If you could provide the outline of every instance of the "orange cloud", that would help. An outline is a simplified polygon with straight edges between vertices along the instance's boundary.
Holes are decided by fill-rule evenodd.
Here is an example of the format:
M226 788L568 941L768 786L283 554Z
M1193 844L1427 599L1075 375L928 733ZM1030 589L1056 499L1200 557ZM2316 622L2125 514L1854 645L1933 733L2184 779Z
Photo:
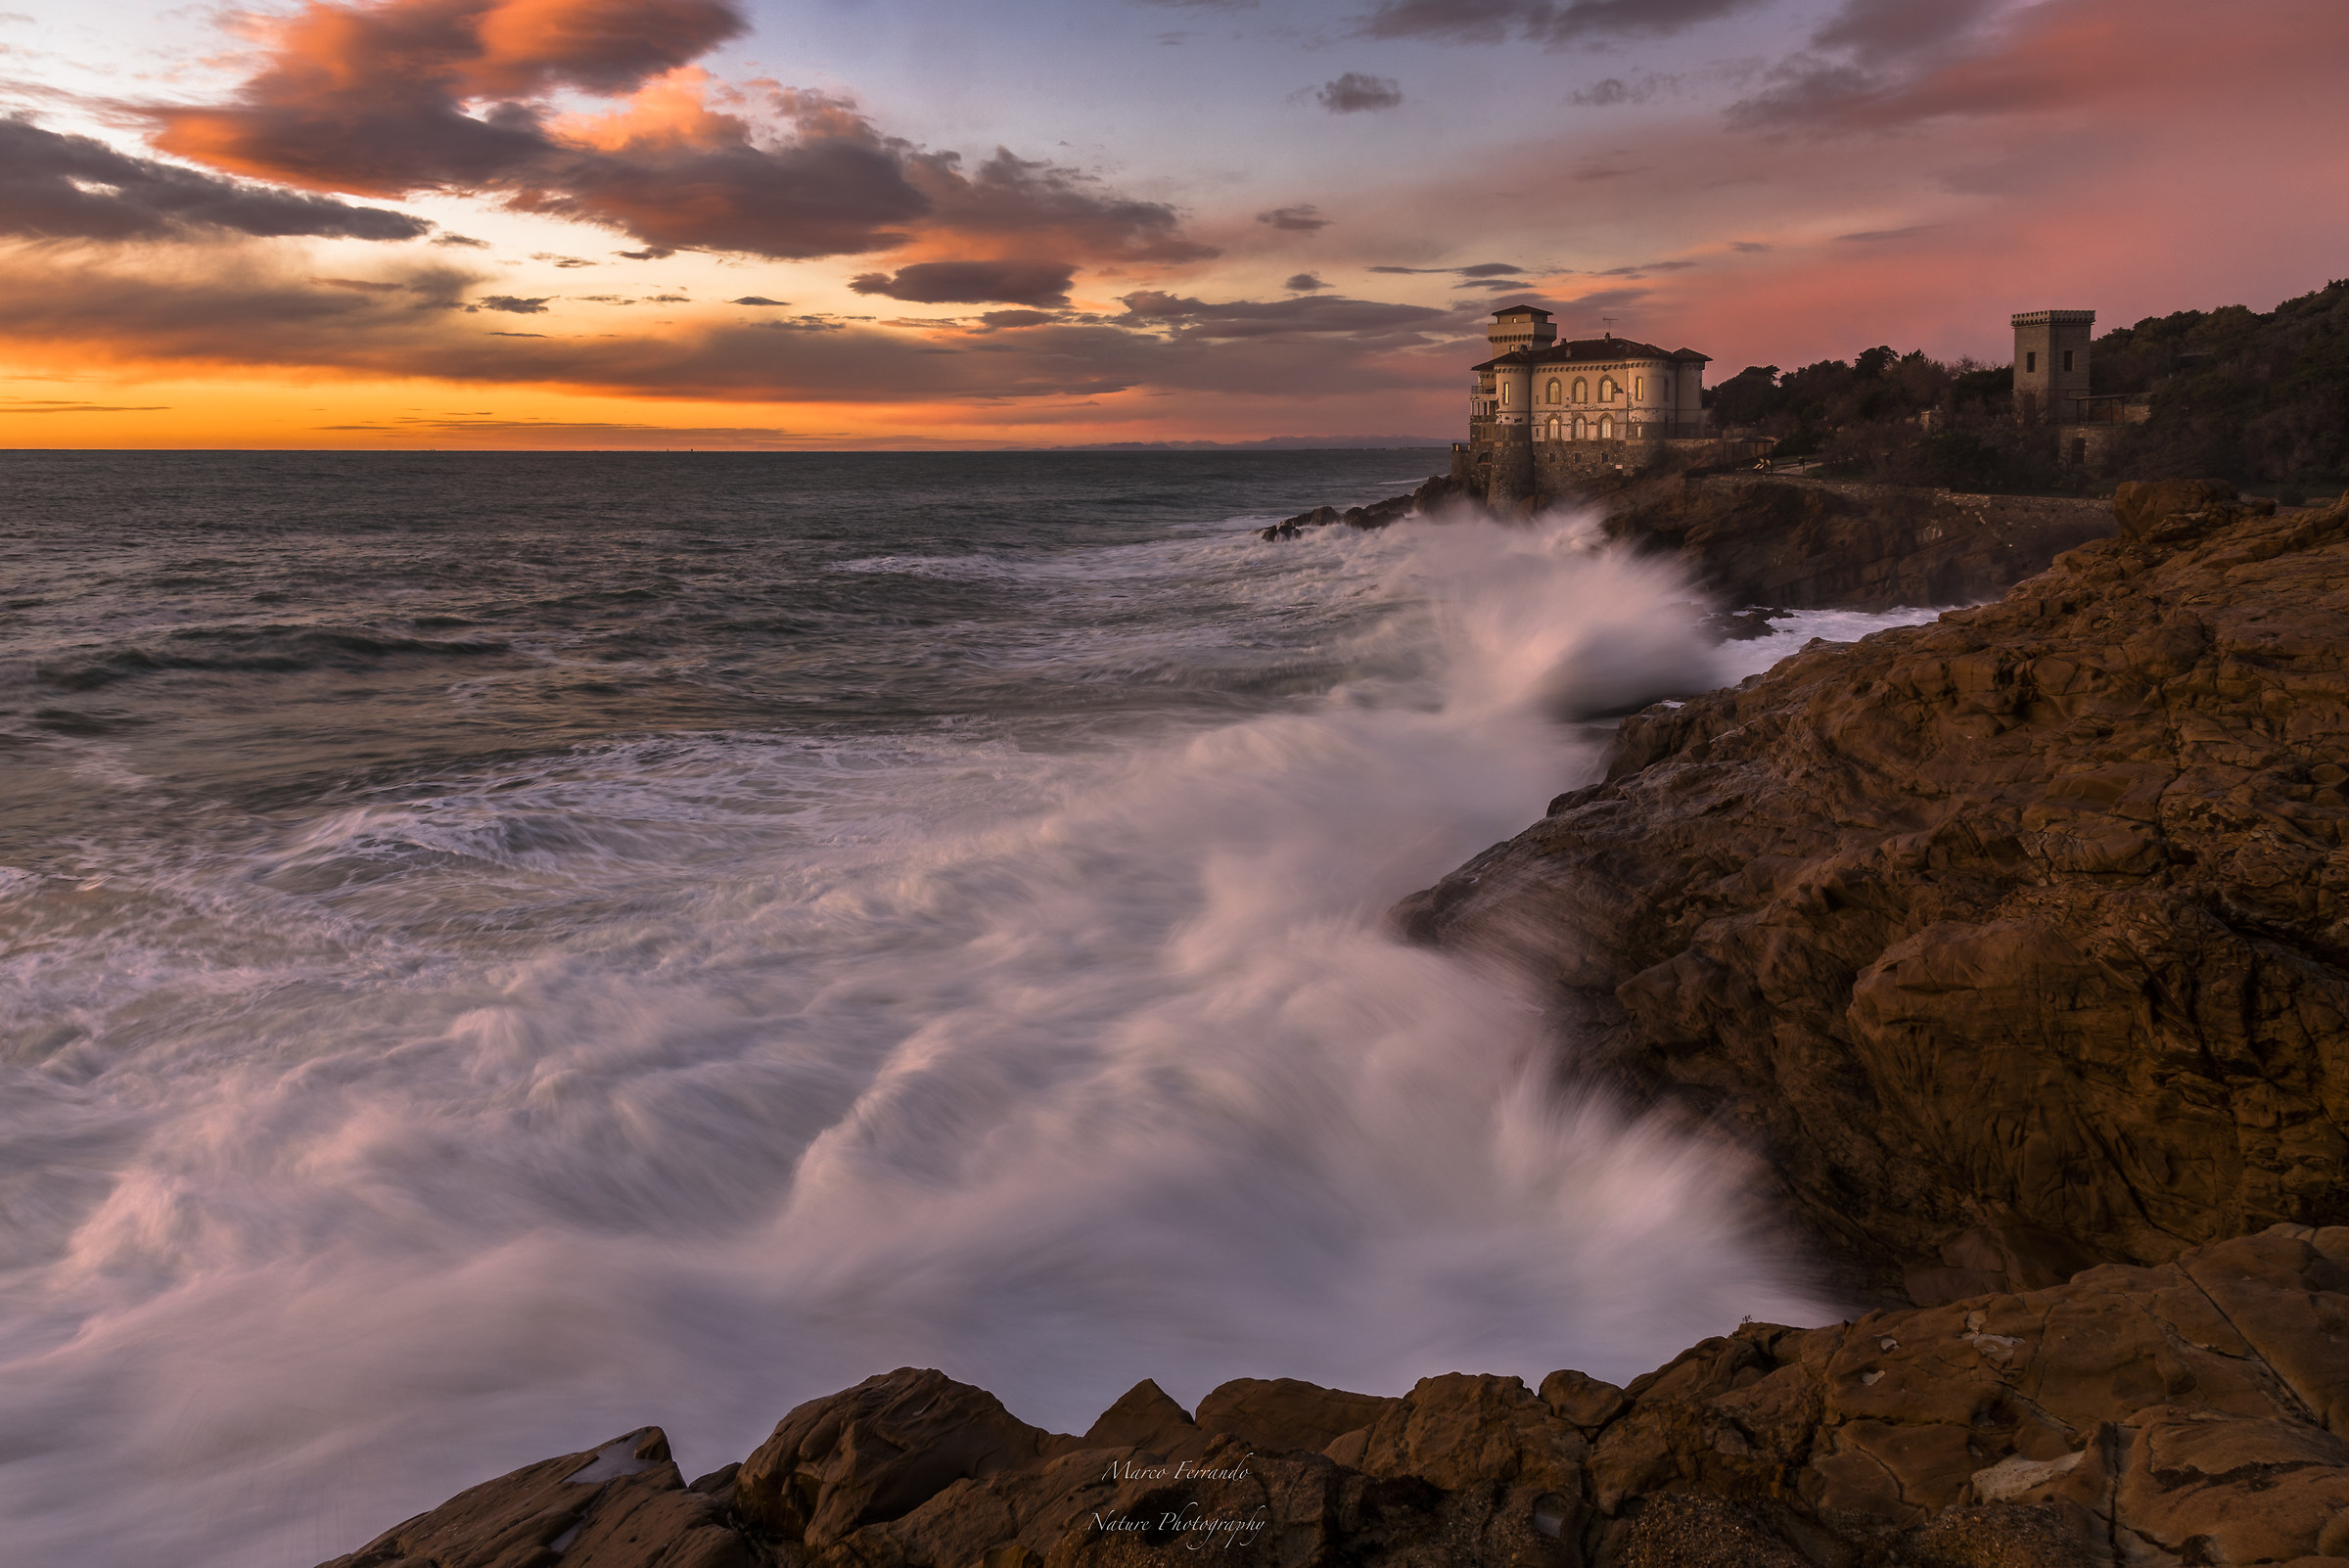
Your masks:
M930 250L982 258L1004 254L1158 262L1197 260L1215 253L1181 237L1179 215L1165 205L1123 198L1079 171L998 151L967 173L954 153L927 153L881 132L841 99L761 82L756 95L720 86L690 61L742 28L740 13L720 0L315 0L266 32L267 62L227 105L155 108L160 148L214 166L310 188L391 197L435 190L494 193L508 208L604 225L655 246L799 258L901 248L923 235ZM560 87L627 98L610 113L550 116L538 100Z

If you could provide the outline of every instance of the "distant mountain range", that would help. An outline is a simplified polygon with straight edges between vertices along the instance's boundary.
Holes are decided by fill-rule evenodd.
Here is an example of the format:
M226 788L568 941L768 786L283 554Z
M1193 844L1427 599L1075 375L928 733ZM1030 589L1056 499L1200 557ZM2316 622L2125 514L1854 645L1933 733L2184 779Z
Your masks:
M1448 438L1405 436L1304 437L1286 436L1249 441L1176 440L1101 442L1044 448L1050 450L1079 451L1166 451L1190 450L1447 448L1451 443Z

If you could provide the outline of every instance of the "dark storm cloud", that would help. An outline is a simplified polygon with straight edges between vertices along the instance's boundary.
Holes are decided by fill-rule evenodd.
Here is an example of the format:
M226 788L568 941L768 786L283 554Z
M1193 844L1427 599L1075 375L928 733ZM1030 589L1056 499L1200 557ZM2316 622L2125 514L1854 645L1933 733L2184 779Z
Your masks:
M929 153L882 132L839 98L769 85L720 96L742 115L660 93L594 121L550 120L542 100L561 91L624 94L744 30L743 15L729 0L391 0L371 5L315 1L270 26L266 63L226 105L152 108L160 147L220 168L313 188L389 196L433 190L488 194L512 208L602 225L644 242L625 257L650 260L694 248L791 259L898 248L920 234L1019 235L1029 244L1085 257L1169 261L1203 259L1215 252L1182 238L1172 207L1121 197L1082 172L1002 151L967 172L954 153ZM769 137L747 115L788 125L788 133Z
M1399 80L1349 71L1315 89L1314 97L1326 111L1339 114L1382 111L1398 107L1405 101Z
M1762 4L1765 0L1385 0L1359 22L1359 32L1380 38L1419 37L1447 43L1497 43L1514 36L1556 49L1584 39L1611 35L1666 35Z
M1046 308L1067 306L1069 289L1076 269L1072 264L1044 259L1018 258L995 260L963 260L911 263L893 275L878 272L859 275L849 284L853 292L923 303L970 303L998 302Z
M348 204L326 197L279 191L121 154L90 137L50 132L21 118L0 118L0 233L42 239L148 240L225 232L260 237L303 236L394 241L423 237L433 226L408 214Z
M1313 232L1329 225L1333 221L1320 216L1316 207L1307 204L1276 208L1256 214L1256 221L1286 231Z

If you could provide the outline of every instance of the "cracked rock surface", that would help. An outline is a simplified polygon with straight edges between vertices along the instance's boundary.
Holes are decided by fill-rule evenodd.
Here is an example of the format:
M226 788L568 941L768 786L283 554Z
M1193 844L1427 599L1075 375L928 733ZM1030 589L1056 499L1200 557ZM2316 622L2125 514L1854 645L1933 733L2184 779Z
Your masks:
M793 1410L750 1459L686 1488L652 1428L477 1487L327 1568L1100 1568L1197 1560L1362 1568L2178 1568L2197 1564L2349 1564L2349 1366L2337 1350L2349 1322L2349 1229L2280 1226L2146 1267L2096 1266L2058 1287L1886 1312L1816 1330L1755 1324L1702 1343L1622 1390L1565 1370L1532 1390L1515 1377L1447 1375L1389 1399L1282 1380L1226 1383L1189 1412L1145 1381L1080 1437L1023 1424L990 1396L933 1371L902 1369Z
M2329 1223L2349 1209L2349 507L2273 517L2198 481L2122 486L2119 537L2077 548L1999 601L1846 645L1817 645L1743 685L1628 718L1607 780L1557 799L1545 819L1403 904L1398 916L1419 940L1507 953L1543 976L1580 1023L1582 1061L1643 1093L1689 1105L1763 1152L1802 1217L1840 1254L1918 1302L2055 1283L2096 1261L2161 1263L2187 1247L2282 1222Z

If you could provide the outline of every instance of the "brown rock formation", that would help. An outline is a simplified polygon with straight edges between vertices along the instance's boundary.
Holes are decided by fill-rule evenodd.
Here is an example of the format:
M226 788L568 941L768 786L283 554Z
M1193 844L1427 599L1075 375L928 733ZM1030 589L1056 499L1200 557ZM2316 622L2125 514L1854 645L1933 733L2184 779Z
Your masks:
M656 1431L515 1472L408 1522L331 1568L1099 1568L1191 1560L1184 1547L1235 1562L1384 1568L2055 1568L2270 1563L2333 1568L2349 1550L2349 1363L2337 1347L2349 1320L2349 1228L2280 1227L2144 1268L2100 1266L2056 1288L1887 1313L1820 1329L1753 1325L1703 1343L1620 1391L1573 1372L1552 1373L1537 1396L1515 1378L1456 1375L1425 1379L1400 1399L1342 1393L1285 1380L1227 1383L1188 1415L1149 1382L1121 1399L1082 1440L1026 1427L988 1396L930 1371L902 1370L796 1408L751 1460L684 1489Z
M1590 499L1607 512L1607 533L1681 561L1691 579L1729 605L1875 609L1959 603L1989 598L2049 565L2059 552L2113 533L2113 512L2100 502L2063 497L1970 495L1927 488L1756 476L1755 474L1645 476L1599 489ZM1340 525L1368 530L1409 518L1484 514L1459 482L1437 476L1410 494L1345 511L1323 506L1258 530L1267 541L1294 539L1308 530ZM1500 514L1523 521L1538 509L1530 499Z
M1733 474L1641 479L1603 500L1609 534L1680 558L1694 580L1730 604L1868 609L1957 604L1989 598L2047 567L2059 553L2113 532L2113 514L2101 503L2074 498L1978 495L1930 488Z
M1588 1020L1589 1055L1642 1088L1697 1104L1761 1146L1817 1230L1882 1269L1905 1266L1918 1300L2053 1283L2094 1258L2162 1262L2188 1245L2279 1223L2349 1219L2349 507L2278 519L2193 485L2123 487L2125 536L2079 549L2001 602L1844 646L1817 646L1744 685L1628 719L1607 782L1559 798L1547 818L1405 904L1404 921L1424 940L1500 947L1543 970Z

